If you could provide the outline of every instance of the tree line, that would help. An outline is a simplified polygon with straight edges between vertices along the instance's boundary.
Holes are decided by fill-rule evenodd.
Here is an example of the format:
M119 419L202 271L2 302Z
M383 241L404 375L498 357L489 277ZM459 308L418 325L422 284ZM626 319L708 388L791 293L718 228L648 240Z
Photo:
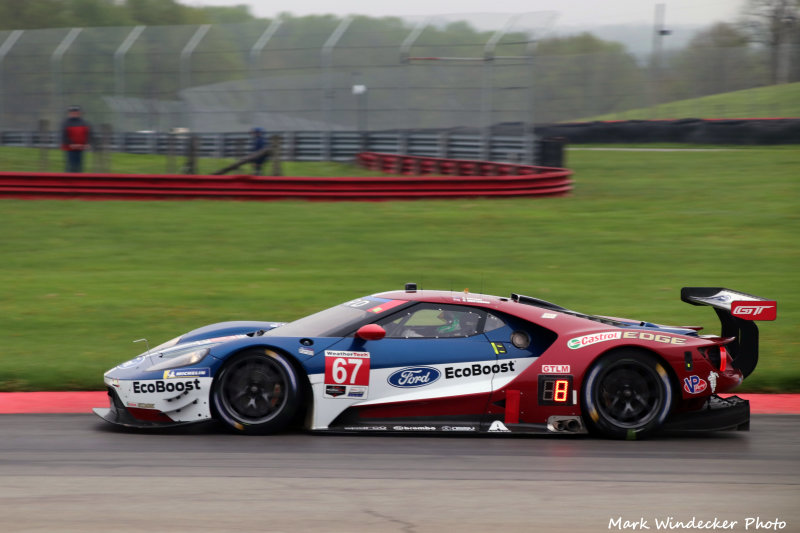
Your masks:
M243 22L257 20L250 13L247 6L223 7L195 7L184 5L174 0L35 0L5 0L0 3L0 30L60 28L66 27L130 26L135 25L175 25Z

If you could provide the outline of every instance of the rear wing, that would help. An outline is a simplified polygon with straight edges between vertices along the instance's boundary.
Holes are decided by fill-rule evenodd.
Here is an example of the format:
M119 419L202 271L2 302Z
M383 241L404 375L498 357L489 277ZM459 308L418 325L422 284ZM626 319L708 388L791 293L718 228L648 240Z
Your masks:
M756 367L758 360L758 328L754 321L759 320L775 320L777 312L777 305L776 301L725 288L715 287L682 287L681 292L681 300L693 305L714 307L722 326L721 337L735 337L734 341L727 345L734 366L742 372L744 377L749 376Z

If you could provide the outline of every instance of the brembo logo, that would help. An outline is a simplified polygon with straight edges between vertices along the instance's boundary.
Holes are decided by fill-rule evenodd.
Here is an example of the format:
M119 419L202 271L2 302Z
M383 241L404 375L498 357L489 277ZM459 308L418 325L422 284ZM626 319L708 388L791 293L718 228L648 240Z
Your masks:
M431 367L411 367L404 368L393 373L387 378L389 384L395 387L404 388L410 388L426 386L438 380L441 375L440 371Z
M731 312L733 316L749 320L775 320L777 312L777 305L775 301L756 302L748 301L737 301L731 303Z

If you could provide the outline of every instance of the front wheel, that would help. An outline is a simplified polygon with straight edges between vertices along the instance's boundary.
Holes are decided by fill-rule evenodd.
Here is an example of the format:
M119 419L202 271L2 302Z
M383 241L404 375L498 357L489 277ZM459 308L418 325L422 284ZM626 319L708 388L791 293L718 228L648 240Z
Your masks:
M596 362L589 371L583 386L582 405L587 424L593 431L610 438L635 440L649 435L661 428L669 413L673 402L673 391L668 374L662 363L650 354L636 350L626 349L605 356Z
M215 378L215 385L212 391L212 405L215 416L234 431L251 434L263 434L274 433L285 429L297 411L300 399L299 387L296 372L285 356L268 349L252 349L236 356L224 366Z

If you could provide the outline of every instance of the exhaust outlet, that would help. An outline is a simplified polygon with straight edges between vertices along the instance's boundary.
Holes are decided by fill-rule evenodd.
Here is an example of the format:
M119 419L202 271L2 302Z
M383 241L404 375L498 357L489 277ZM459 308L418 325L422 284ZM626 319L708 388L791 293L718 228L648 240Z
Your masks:
M583 434L587 433L587 431L580 416L550 416L547 421L547 428L549 432L556 433Z

